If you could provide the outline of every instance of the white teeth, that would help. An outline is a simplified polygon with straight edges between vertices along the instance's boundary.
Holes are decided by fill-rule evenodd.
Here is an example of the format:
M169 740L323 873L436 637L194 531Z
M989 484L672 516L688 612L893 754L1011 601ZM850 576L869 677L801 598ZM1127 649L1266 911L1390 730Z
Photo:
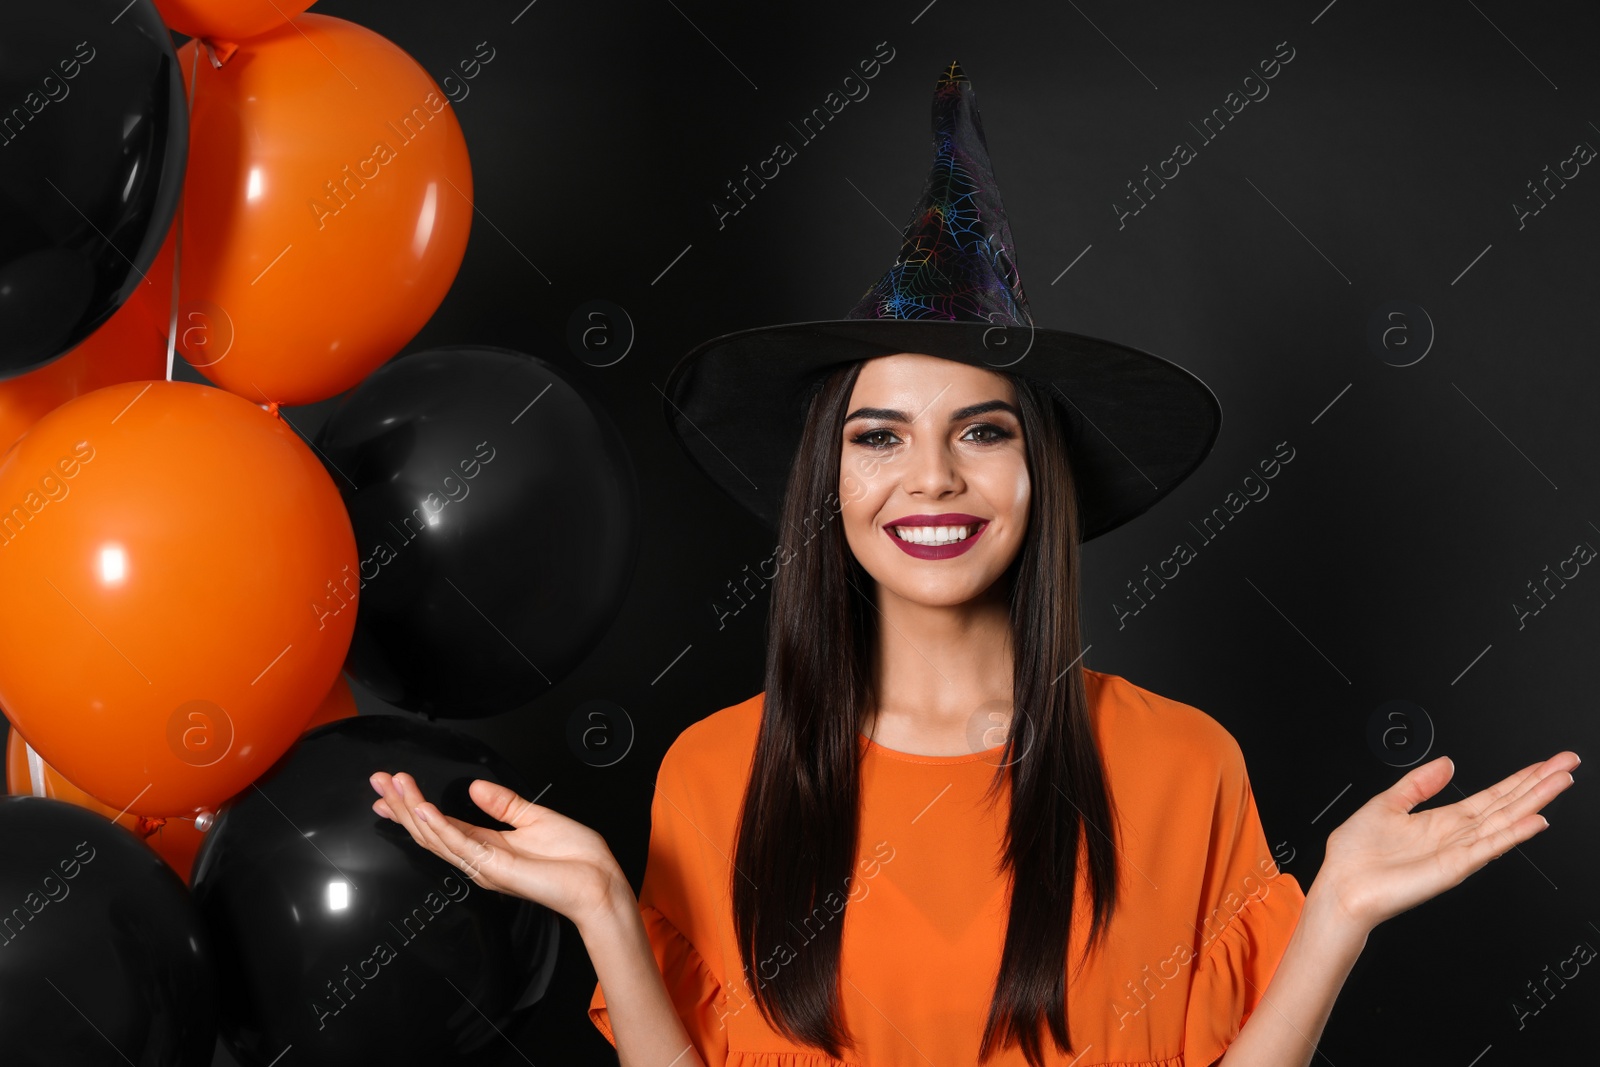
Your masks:
M914 543L936 545L953 543L963 540L972 534L977 528L977 524L964 526L916 527L898 526L892 527L895 535L906 541Z

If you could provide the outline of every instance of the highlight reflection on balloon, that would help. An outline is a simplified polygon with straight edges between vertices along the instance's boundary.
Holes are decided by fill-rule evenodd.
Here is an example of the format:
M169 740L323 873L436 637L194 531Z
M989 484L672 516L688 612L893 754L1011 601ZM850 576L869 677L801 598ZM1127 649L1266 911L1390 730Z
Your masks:
M0 500L19 504L0 533L0 705L42 757L79 787L113 808L151 816L181 816L218 805L254 780L293 742L338 675L355 625L355 542L342 502L319 459L285 421L228 392L190 382L149 381L110 386L73 399L43 417L0 460Z
M146 278L174 215L183 178L188 139L187 113L171 39L149 0L74 0L68 3L16 3L7 5L3 30L4 62L0 62L0 106L7 108L0 134L5 169L0 184L0 380L47 365L102 326ZM89 35L85 28L99 26L108 30Z
M362 603L345 670L383 700L403 708L451 718L481 717L513 710L545 692L587 657L612 621L629 585L640 542L638 493L633 467L618 431L600 408L550 364L519 352L484 347L457 347L408 354L380 368L340 403L320 430L315 446L337 478L357 538Z
M395 43L353 22L309 13L245 41L216 67L196 41L179 50L184 72L194 71L192 130L195 143L207 147L190 155L185 190L180 294L184 307L205 308L208 321L226 326L227 343L199 347L180 335L179 350L209 380L256 403L307 404L344 392L405 347L443 300L462 261L471 224L473 186L466 144L452 106L425 70Z
M405 829L373 813L369 777L378 770L406 769L444 814L504 830L469 798L471 781L483 777L533 797L521 775L485 744L455 731L396 715L367 715L313 729L249 790L223 808L195 863L193 891L215 943L223 993L221 1034L230 1051L245 1067L264 1066L291 1044L295 1063L312 1067L371 1063L394 1067L503 1063L506 1032L547 990L556 960L558 926L555 913L531 901L479 887L461 870L416 845Z

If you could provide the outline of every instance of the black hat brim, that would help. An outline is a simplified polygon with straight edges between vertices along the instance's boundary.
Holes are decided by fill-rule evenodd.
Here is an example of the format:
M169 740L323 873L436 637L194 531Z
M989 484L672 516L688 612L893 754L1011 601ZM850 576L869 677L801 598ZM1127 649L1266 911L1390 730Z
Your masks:
M669 426L697 467L732 498L775 531L813 387L839 364L902 352L922 353L1033 379L1049 387L1070 423L1069 457L1078 494L1081 541L1088 541L1144 513L1191 474L1209 453L1221 428L1222 408L1212 391L1193 373L1165 359L1124 345L1059 330L933 319L847 319L795 323L737 331L707 340L683 356L667 380L664 406Z

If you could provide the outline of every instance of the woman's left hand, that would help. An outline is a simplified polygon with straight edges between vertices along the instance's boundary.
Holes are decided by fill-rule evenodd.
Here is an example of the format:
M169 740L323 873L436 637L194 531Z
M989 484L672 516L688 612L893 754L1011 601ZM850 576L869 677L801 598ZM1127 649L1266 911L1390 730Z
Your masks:
M1469 875L1546 828L1549 822L1537 812L1575 781L1570 772L1581 761L1575 753L1566 751L1530 766L1458 802L1418 812L1411 810L1443 789L1454 775L1454 762L1443 756L1412 769L1391 787L1370 800L1330 834L1323 865L1313 884L1333 897L1341 911L1365 931L1461 883Z

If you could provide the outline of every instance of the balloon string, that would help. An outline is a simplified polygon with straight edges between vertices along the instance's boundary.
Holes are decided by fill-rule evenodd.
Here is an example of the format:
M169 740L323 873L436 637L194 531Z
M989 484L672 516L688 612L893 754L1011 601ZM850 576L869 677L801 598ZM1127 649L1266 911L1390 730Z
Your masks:
M237 51L238 45L234 42L209 38L204 38L201 42L205 47L214 68L220 69L232 56Z
M34 797L43 797L47 796L45 766L42 759L29 743L24 742L29 770L31 792ZM165 825L166 819L162 817L136 816L134 830L143 838L147 838L157 832Z
M41 757L28 743L24 742L29 770L29 775L32 795L36 797L42 797L46 796L45 783L44 764Z
M167 350L166 380L173 381L178 314L180 301L180 274L184 211L186 200L186 188L180 190L174 241L174 256ZM199 48L196 48L195 62L191 63L191 74L189 90L187 97L187 112L190 119L190 149L192 153L192 122L193 102L197 76Z

